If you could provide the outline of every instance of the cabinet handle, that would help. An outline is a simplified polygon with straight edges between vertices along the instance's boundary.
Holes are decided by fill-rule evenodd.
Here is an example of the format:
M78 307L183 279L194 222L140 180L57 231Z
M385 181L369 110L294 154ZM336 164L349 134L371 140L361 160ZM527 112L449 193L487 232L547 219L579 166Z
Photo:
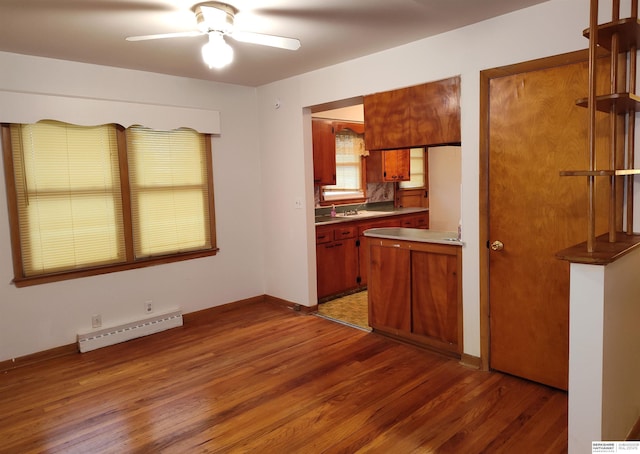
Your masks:
M399 248L402 246L399 244L393 244L392 247Z

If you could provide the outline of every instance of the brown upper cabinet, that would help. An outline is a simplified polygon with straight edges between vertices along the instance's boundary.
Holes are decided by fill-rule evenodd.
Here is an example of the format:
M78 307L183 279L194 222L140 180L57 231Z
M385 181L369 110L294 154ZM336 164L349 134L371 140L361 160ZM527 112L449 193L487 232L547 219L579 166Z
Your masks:
M386 182L410 181L410 149L401 149L403 150L372 151L367 158L367 181L371 183Z
M461 142L460 127L460 76L415 86L364 96L365 145L368 150L384 150L399 149L430 145L436 145L457 143Z
M312 118L312 125L313 158L314 168L314 185L329 185L336 184L336 167L335 138L333 125L330 120Z
M344 122L318 118L312 118L312 125L313 161L314 165L314 185L332 185L336 184L336 147L335 134L344 129L349 129L358 134L364 134L364 125L360 123Z

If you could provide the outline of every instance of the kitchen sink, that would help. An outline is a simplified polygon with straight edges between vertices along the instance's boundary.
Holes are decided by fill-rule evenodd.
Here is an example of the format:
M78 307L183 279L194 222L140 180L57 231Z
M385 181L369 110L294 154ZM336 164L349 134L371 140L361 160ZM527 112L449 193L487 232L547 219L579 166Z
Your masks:
M374 216L384 215L390 213L387 211L381 211L365 210L361 210L356 213L348 214L340 214L339 217L354 218L364 218Z
M329 215L325 215L315 216L315 223L320 223L332 221L346 221L353 220L362 219L370 217L387 215L391 212L387 211L361 210L356 213L339 213L334 217Z

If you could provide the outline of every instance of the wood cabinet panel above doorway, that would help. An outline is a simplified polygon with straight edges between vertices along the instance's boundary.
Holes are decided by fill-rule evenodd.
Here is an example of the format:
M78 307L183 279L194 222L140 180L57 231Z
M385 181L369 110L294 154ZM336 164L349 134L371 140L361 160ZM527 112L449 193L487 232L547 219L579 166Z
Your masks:
M368 150L384 150L408 148L427 145L436 145L460 142L460 77L456 76L448 79L400 89L368 95L364 97L365 139L365 145Z

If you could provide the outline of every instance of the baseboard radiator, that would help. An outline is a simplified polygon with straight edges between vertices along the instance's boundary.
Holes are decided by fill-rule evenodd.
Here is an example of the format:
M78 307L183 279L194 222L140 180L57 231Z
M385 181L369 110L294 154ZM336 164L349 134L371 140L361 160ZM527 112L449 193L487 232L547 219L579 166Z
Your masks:
M78 347L80 352L85 352L112 345L156 333L183 325L182 311L177 311L168 313L113 327L101 329L81 334L78 334Z

